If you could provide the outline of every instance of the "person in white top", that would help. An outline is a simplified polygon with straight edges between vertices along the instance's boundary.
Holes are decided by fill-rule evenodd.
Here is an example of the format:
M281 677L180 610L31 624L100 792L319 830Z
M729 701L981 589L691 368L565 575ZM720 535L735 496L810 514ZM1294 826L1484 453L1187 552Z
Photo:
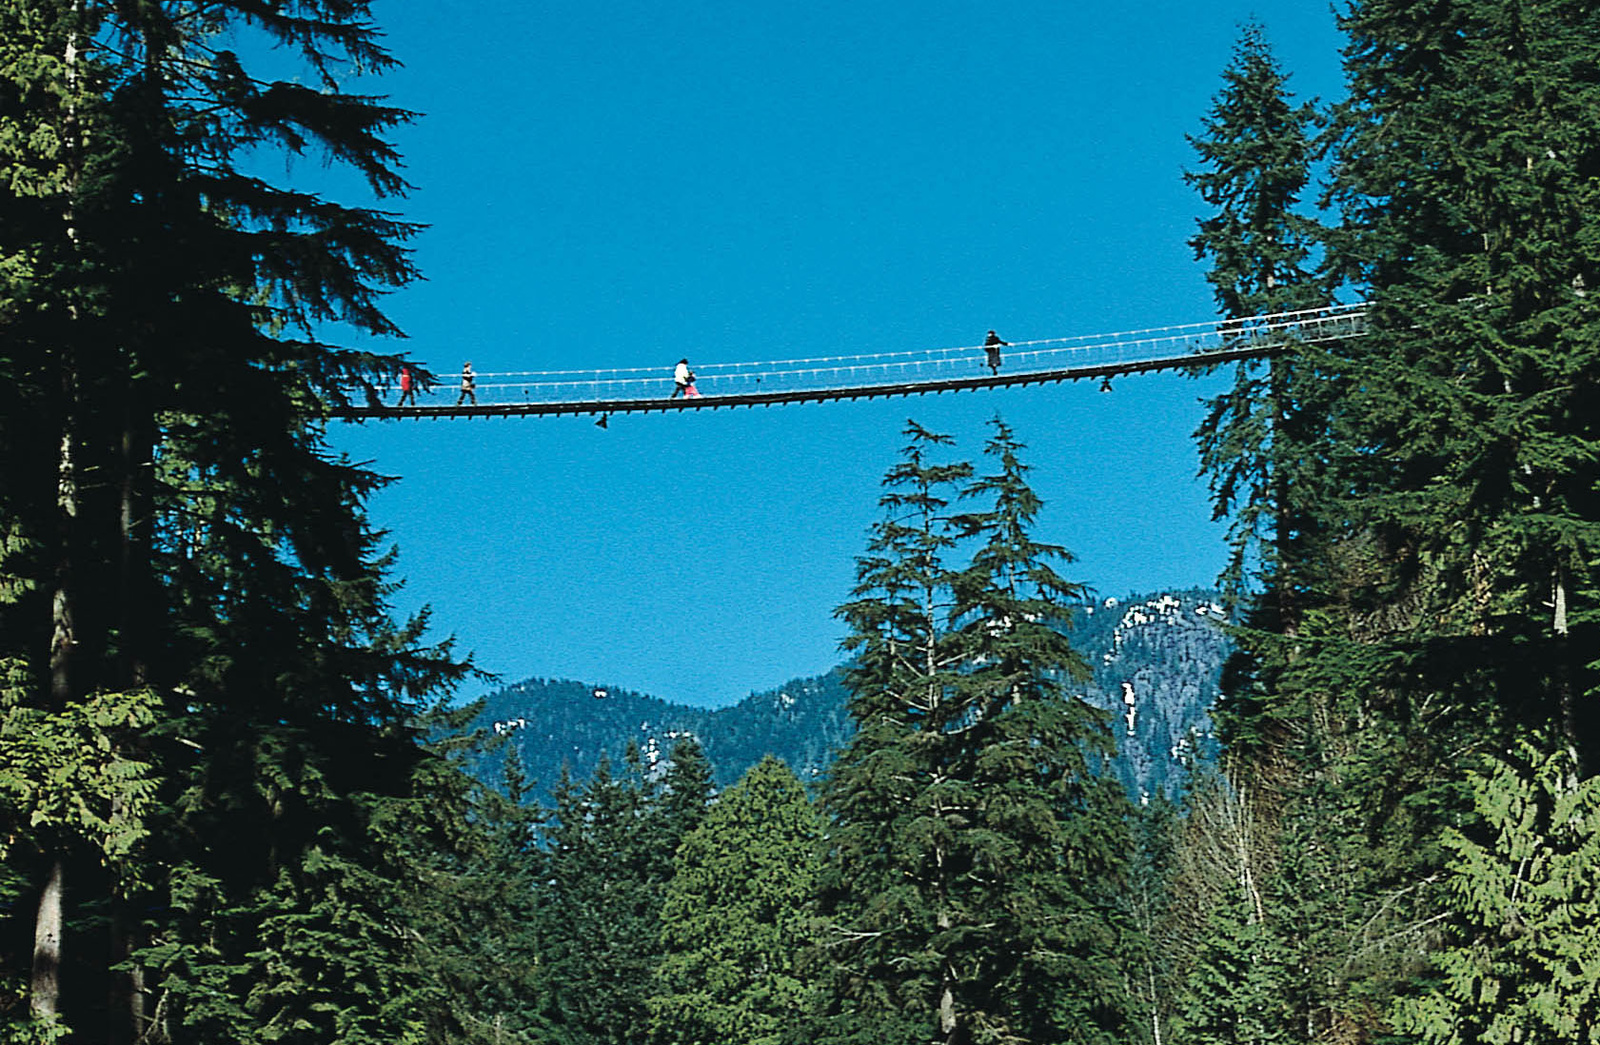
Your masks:
M674 390L669 398L675 398L681 394L686 395L694 380L694 376L689 367L688 361L685 357L677 363L674 370Z

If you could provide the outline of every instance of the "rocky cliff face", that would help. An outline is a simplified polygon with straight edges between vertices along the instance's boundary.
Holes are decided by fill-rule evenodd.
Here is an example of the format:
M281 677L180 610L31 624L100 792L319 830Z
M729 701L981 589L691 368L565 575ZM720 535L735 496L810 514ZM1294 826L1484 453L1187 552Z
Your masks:
M1095 678L1082 694L1093 705L1113 713L1118 749L1115 770L1136 801L1162 791L1171 796L1180 791L1185 766L1194 758L1210 758L1214 753L1208 712L1218 695L1222 667L1231 647L1223 630L1226 614L1213 592L1195 590L1122 600L1108 598L1085 613L1073 638L1090 659Z
M575 778L587 779L604 753L617 759L632 741L648 768L662 769L674 742L688 733L698 738L712 764L717 785L726 787L769 752L783 759L805 780L817 779L852 732L840 669L822 676L797 680L715 711L674 704L612 686L561 680L530 679L487 696L479 725L514 745L537 789L548 791L566 765ZM1111 712L1118 749L1114 770L1136 800L1163 791L1176 794L1189 759L1211 757L1209 712L1230 645L1220 626L1224 614L1213 593L1199 590L1106 600L1084 610L1071 636L1095 673L1079 693L1092 704ZM504 754L482 755L476 768L486 779L497 780Z

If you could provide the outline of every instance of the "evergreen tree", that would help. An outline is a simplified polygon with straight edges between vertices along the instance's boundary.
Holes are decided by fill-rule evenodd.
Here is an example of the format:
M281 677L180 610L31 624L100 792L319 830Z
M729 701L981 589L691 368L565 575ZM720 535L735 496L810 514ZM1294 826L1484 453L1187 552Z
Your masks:
M1159 1045L1171 1039L1172 1018L1184 948L1189 942L1179 927L1175 893L1183 825L1181 808L1159 791L1135 812L1132 822L1133 847L1128 868L1127 906L1141 953L1127 955L1132 994L1145 1022L1138 1039Z
M1297 580L1296 615L1273 626L1279 642L1245 636L1257 662L1227 727L1254 720L1253 780L1278 781L1272 806L1283 819L1262 922L1281 960L1291 1025L1300 1036L1370 1037L1384 1033L1388 998L1413 975L1431 942L1447 829L1470 815L1459 767L1473 752L1502 748L1528 730L1558 732L1582 759L1592 746L1579 698L1595 688L1588 652L1597 515L1592 388L1570 375L1594 369L1593 253L1575 245L1593 237L1594 81L1588 73L1600 36L1589 4L1526 5L1486 0L1427 5L1373 0L1350 5L1343 18L1350 97L1338 110L1333 194L1344 223L1330 238L1332 261L1376 301L1367 336L1336 344L1321 360L1341 398L1327 417L1327 481L1307 488L1317 546Z
M1211 401L1197 434L1202 472L1210 478L1216 519L1229 519L1230 560L1219 583L1238 617L1233 632L1237 646L1224 674L1224 695L1212 713L1228 751L1225 779L1212 779L1195 795L1188 844L1211 857L1190 862L1190 871L1208 877L1187 882L1188 898L1206 903L1181 921L1190 933L1191 977L1208 975L1207 965L1246 955L1252 983L1240 985L1243 1010L1263 1012L1278 1003L1287 969L1276 978L1258 963L1260 948L1275 946L1265 900L1278 857L1278 819L1287 802L1317 769L1302 763L1307 736L1325 723L1318 694L1292 681L1287 671L1308 615L1315 616L1325 529L1319 517L1328 464L1335 455L1329 440L1341 384L1320 346L1291 344L1268 359L1239 362L1234 387ZM1259 24L1246 25L1201 136L1190 139L1204 167L1185 176L1216 214L1201 220L1191 246L1213 265L1207 275L1225 321L1318 306L1330 299L1325 283L1310 270L1323 230L1300 209L1311 178L1313 105L1296 106ZM1190 996L1188 1026L1225 1028L1241 1016L1228 1008L1227 992L1208 988ZM1252 336L1241 324L1237 337Z
M1600 796L1600 778L1578 779L1570 753L1543 754L1525 742L1510 759L1491 760L1486 772L1470 774L1479 825L1469 831L1447 830L1445 844L1451 852L1445 909L1449 916L1448 942L1429 957L1433 973L1427 987L1396 1003L1396 1023L1430 1045L1510 1041L1531 1043L1593 1041L1600 1032Z
M941 1029L958 1037L1048 1041L1064 1034L1069 1041L1121 1040L1134 1018L1127 980L1134 943L1122 896L1131 848L1132 810L1118 781L1104 770L1115 748L1105 714L1066 689L1092 676L1065 634L1086 589L1059 577L1050 562L1071 563L1065 547L1040 542L1031 534L1041 505L1020 456L1025 447L998 416L985 449L996 470L976 478L961 493L985 505L951 520L963 538L978 541L969 566L952 578L951 621L961 642L967 667L954 681L939 755L950 778L971 783L969 809L957 789L954 803L939 796L934 810L951 831L957 873L939 884L954 903L944 996L958 1008L972 1008L966 1029L945 1026L946 1006L941 1006Z
M1189 139L1203 166L1184 176L1215 213L1198 221L1199 231L1190 241L1197 258L1212 262L1207 275L1230 337L1245 341L1257 333L1242 324L1248 318L1322 306L1329 296L1310 268L1322 232L1317 221L1299 210L1310 181L1311 131L1316 119L1312 104L1292 105L1286 76L1279 68L1259 24L1246 24L1201 135ZM1320 432L1328 397L1310 347L1298 345L1268 358L1239 361L1234 388L1209 401L1207 417L1198 431L1202 473L1210 477L1216 519L1228 518L1231 556L1221 581L1224 593L1236 606L1257 589L1255 570L1272 591L1263 608L1291 619L1296 560L1306 557L1297 544L1307 538L1307 513L1294 499L1307 499L1320 459L1309 444Z
M660 775L651 808L651 819L646 829L652 836L651 851L660 862L652 872L652 879L663 886L675 875L675 854L685 838L698 827L706 815L713 789L711 764L697 738L689 734L677 738L669 752L664 771Z
M1258 918L1247 899L1235 893L1210 912L1184 983L1177 995L1173 1020L1173 1040L1204 1045L1227 1045L1235 1042L1268 1043L1304 1040L1294 1033L1283 992L1287 979L1287 957L1277 948L1269 926Z
M524 804L527 788L514 746L504 743L506 795L470 777L463 766L482 738L461 729L482 710L480 703L436 713L431 748L441 756L420 765L414 799L388 803L380 815L379 830L403 869L403 916L419 980L407 1004L421 1014L427 1042L511 1045L536 1041L532 1001L537 960L535 902L539 810Z
M1367 336L1289 358L1316 363L1288 400L1307 424L1203 431L1202 450L1238 460L1252 430L1298 450L1284 460L1317 463L1290 474L1286 500L1264 488L1278 527L1263 598L1240 636L1246 653L1221 714L1238 784L1266 799L1259 821L1271 818L1254 907L1240 907L1227 931L1211 936L1195 972L1261 946L1281 967L1257 990L1258 967L1222 977L1247 1012L1259 994L1282 1000L1285 1031L1299 1038L1369 1039L1383 1032L1389 995L1413 973L1429 942L1447 827L1469 815L1458 767L1471 752L1502 747L1527 729L1558 731L1582 758L1593 747L1582 698L1595 688L1590 659L1597 513L1593 384L1571 376L1595 370L1593 214L1596 82L1590 73L1600 36L1592 5L1474 0L1423 5L1400 0L1361 0L1343 11L1350 96L1337 110L1332 196L1344 223L1327 235L1334 270L1376 301ZM1239 136L1241 150L1265 138Z
M1600 52L1600 23L1591 4L1466 0L1426 6L1392 0L1353 4L1343 19L1350 98L1340 111L1335 190L1346 219L1336 258L1350 277L1372 287L1372 334L1348 345L1351 398L1341 439L1362 452L1343 469L1340 487L1351 495L1336 507L1364 554L1352 593L1372 632L1394 640L1372 663L1380 685L1405 676L1459 709L1477 730L1551 721L1589 759L1594 728L1585 717L1596 680L1587 663L1597 645L1595 564L1600 543L1596 391L1591 376L1600 364L1600 302L1596 301L1597 167L1600 163L1600 85L1591 74Z
M416 1023L405 939L384 906L403 892L405 872L377 834L382 808L412 798L430 757L415 744L410 720L440 686L462 676L446 648L423 644L424 617L397 627L387 618L386 560L360 506L382 479L329 454L322 438L322 403L392 374L399 361L322 342L329 320L380 336L397 332L378 307L378 294L414 276L403 242L415 230L391 215L272 185L255 174L261 147L321 151L387 196L405 189L385 133L409 114L340 89L340 79L392 65L362 2L114 4L95 0L0 3L0 228L0 376L8 397L0 424L0 600L8 732L47 724L57 735L25 757L61 760L78 729L104 770L154 782L153 789L88 795L88 811L23 827L13 850L27 867L32 946L21 944L19 908L6 917L6 963L33 954L29 1009L93 1039L229 1037L404 1039ZM259 79L218 42L244 27L303 61L309 81ZM64 805L58 794L10 789L8 815L20 821Z
M1299 210L1310 183L1311 132L1317 121L1314 104L1293 105L1287 76L1277 63L1262 26L1253 21L1244 25L1201 135L1188 137L1203 167L1185 174L1185 180L1216 213L1197 221L1199 232L1189 241L1198 258L1213 263L1207 274L1220 312L1226 319L1239 319L1317 307L1325 303L1311 264L1322 233L1319 222Z
M629 745L620 774L614 774L608 759L602 761L591 781L581 787L564 774L555 791L556 805L537 903L539 965L534 979L540 1024L551 1041L576 1045L644 1043L650 1032L646 1000L652 992L652 976L661 958L661 912L677 849L703 818L710 787L709 765L695 740L688 738L674 747L671 764L657 780L649 778L636 747Z
M799 971L800 951L810 938L807 928L808 909L814 890L823 824L801 784L785 764L770 755L719 796L701 824L686 837L679 851L662 910L663 959L655 974L655 994L648 1000L653 1040L666 1043L739 1042L748 1045L775 1045L799 1015L805 987Z
M1065 692L1064 682L1089 674L1062 634L1079 589L1058 577L1048 560L1067 558L1061 548L1035 542L1030 531L1039 507L1010 429L997 419L988 449L999 471L969 482L965 495L987 500L985 509L951 515L947 486L971 475L965 466L931 464L926 452L946 441L913 425L903 460L886 476L885 514L858 566L857 598L839 611L853 629L846 646L859 652L851 677L853 713L861 728L835 764L822 797L831 822L820 896L825 967L809 1036L815 1041L1113 1041L1129 1024L1129 991L1117 954L1127 928L1113 901L1129 849L1126 800L1116 783L1096 774L1111 743L1104 716ZM956 572L945 565L945 554L964 539L976 545L970 566Z
M924 721L939 713L943 696L963 659L943 625L949 609L949 571L945 559L957 543L946 518L959 491L954 484L971 476L969 463L936 463L931 456L952 441L908 421L902 458L884 477L883 518L872 526L866 555L858 559L854 597L836 612L851 629L842 646L854 656L846 678L848 706L857 730L831 766L821 801L829 822L827 859L819 880L819 907L824 923L812 1019L794 1030L793 1041L920 1042L928 1040L937 1003L938 970L923 956L932 924L926 896L911 872L930 861L926 845L910 836L916 803L931 781L927 756L918 740Z
M539 964L535 974L536 1002L544 1032L550 1041L577 1044L644 1041L644 987L651 970L652 940L658 930L642 871L651 861L642 850L639 828L645 805L644 784L635 749L630 748L622 776L614 776L609 758L602 759L589 783L581 785L564 774L554 791L555 805L541 887L537 893Z
M1251 1041L1365 1040L1417 943L1417 892L1382 888L1398 862L1386 849L1390 840L1367 837L1368 820L1357 803L1367 798L1370 780L1345 781L1356 772L1324 769L1279 799L1286 804L1273 818L1271 845L1249 841L1259 833L1252 812L1260 806L1240 796L1205 796L1190 814L1197 820L1234 820L1226 825L1191 823L1190 844L1209 850L1212 864L1182 884L1189 890L1204 882L1203 931L1190 933L1185 980L1178 994L1176 1024L1181 1040L1224 1041L1244 1026ZM1257 860L1261 851L1271 855L1268 864Z

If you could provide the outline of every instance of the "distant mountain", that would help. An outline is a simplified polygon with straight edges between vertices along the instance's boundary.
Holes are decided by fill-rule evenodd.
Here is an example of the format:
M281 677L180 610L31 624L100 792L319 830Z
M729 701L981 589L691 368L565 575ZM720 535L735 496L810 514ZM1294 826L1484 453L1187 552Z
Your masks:
M1220 692L1221 669L1233 646L1221 626L1228 620L1215 592L1200 589L1120 599L1107 599L1086 611L1073 632L1074 643L1088 658L1095 677L1081 693L1089 703L1112 712L1118 748L1115 770L1135 799L1162 792L1176 796L1192 760L1215 757L1209 712Z
M524 771L539 789L548 790L557 782L564 764L578 780L590 777L603 753L617 760L631 740L649 766L662 765L678 737L689 732L698 738L712 764L717 787L727 787L769 752L782 758L802 777L817 777L852 732L840 669L822 676L792 681L777 689L750 696L730 707L710 710L673 703L610 686L601 687L565 680L530 679L489 695L476 725L505 737L517 749ZM484 779L497 780L504 754L484 756L478 769Z
M617 759L631 740L649 766L662 768L676 738L691 733L699 739L711 762L718 787L726 787L769 752L785 760L804 780L819 777L852 731L840 668L819 677L795 680L716 711L680 705L615 687L561 680L528 679L487 696L478 724L516 746L524 769L539 790L549 791L566 765L578 780L591 775L603 753ZM1071 636L1094 670L1094 679L1077 691L1090 703L1113 713L1118 747L1115 771L1135 798L1162 790L1175 794L1189 759L1210 757L1208 712L1217 694L1222 665L1231 647L1220 626L1225 614L1211 591L1192 590L1100 602L1080 613ZM485 780L498 781L504 754L491 754L475 767Z

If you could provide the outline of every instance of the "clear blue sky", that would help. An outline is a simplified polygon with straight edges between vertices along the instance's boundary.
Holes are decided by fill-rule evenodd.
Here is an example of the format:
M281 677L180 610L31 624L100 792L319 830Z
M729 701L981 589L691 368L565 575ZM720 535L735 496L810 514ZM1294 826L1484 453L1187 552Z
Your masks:
M403 71L354 85L426 114L398 135L416 191L399 209L428 226L415 255L428 279L389 298L410 354L447 376L469 358L480 371L708 362L976 343L990 326L1012 341L1204 320L1214 313L1209 291L1186 243L1201 205L1180 179L1244 18L1259 18L1299 97L1339 94L1338 36L1326 5L1301 1L1108 4L862 0L786 4L483 0L456 4L375 3ZM1120 379L1108 395L1089 383L900 400L617 418L604 431L582 418L381 423L334 428L334 446L401 480L372 501L372 515L400 548L398 610L432 605L437 626L508 682L534 675L608 683L683 702L720 705L834 665L841 631L831 612L846 596L906 417L956 437L965 455L979 455L988 419L999 411L1024 440L1045 507L1038 534L1078 553L1067 574L1108 595L1210 583L1224 559L1190 436L1202 413L1196 402L1224 381L1156 375Z

